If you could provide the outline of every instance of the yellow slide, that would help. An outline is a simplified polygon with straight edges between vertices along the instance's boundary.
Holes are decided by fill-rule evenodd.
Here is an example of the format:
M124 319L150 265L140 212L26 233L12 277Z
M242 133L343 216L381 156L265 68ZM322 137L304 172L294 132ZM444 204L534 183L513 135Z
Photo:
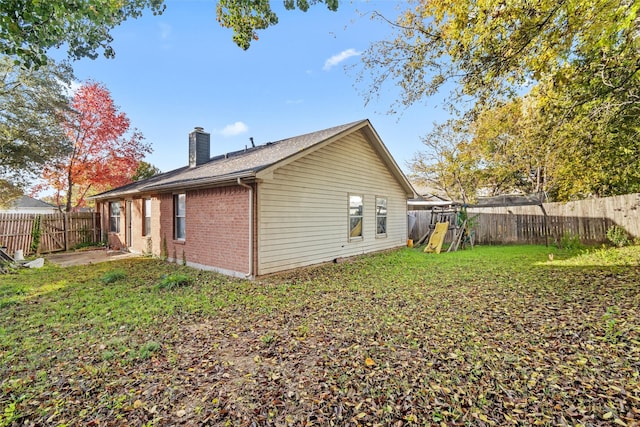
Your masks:
M445 222L441 223L436 223L434 231L431 235L428 243L424 250L425 253L430 253L434 252L436 253L440 253L443 242L449 226L449 222Z

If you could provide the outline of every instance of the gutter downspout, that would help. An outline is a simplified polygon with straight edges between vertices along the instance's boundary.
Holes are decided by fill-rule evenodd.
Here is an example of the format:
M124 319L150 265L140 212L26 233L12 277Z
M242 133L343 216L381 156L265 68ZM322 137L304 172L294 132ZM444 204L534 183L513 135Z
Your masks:
M249 190L249 255L249 272L244 276L247 278L251 278L253 275L253 261L254 247L253 236L254 220L253 197L253 187L247 184L242 182L240 176L237 179L237 184Z

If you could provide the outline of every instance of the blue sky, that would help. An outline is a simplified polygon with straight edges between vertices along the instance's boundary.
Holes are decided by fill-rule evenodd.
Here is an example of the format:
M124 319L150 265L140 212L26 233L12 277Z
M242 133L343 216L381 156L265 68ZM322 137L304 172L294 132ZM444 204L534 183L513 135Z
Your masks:
M393 87L387 87L379 99L366 106L361 92L367 89L366 83L355 84L361 52L373 41L388 38L392 32L388 25L359 14L377 10L394 20L398 13L397 2L389 0L341 2L338 12L329 12L324 5L316 5L307 12L281 10L281 0L272 0L280 19L280 24L261 32L248 51L243 51L232 42L230 30L220 27L215 19L215 2L211 0L167 0L165 13L159 17L146 12L143 17L130 20L113 30L116 59L83 59L72 64L80 82L89 79L104 83L115 101L131 120L132 125L143 133L155 151L145 159L165 171L187 165L188 133L197 125L211 133L213 155L241 149L250 144L249 137L261 144L366 118L370 120L400 167L407 172L407 163L422 146L420 139L431 127L432 123L446 118L448 113L436 107L436 100L431 100L428 105L416 105L396 116L385 113L400 93Z

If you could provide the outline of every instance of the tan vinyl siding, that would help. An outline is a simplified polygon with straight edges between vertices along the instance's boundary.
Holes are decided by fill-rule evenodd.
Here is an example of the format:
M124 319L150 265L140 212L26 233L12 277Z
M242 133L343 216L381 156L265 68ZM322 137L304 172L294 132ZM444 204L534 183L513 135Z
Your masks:
M260 183L258 193L258 275L332 260L339 257L346 257L405 245L407 236L406 203L405 192L360 132L355 132L339 140L274 171L273 178ZM364 195L363 237L350 241L348 237L349 222L348 199L349 194ZM375 196L388 198L387 237L376 236Z

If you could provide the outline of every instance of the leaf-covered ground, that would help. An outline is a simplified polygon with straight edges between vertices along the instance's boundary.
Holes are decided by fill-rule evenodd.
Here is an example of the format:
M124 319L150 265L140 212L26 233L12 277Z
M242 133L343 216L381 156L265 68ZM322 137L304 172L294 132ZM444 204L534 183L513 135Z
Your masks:
M0 425L117 425L321 426L500 425L601 425L640 426L640 247L593 251L584 255L557 253L549 262L550 247L510 247L485 247L449 254L429 255L410 249L364 257L349 262L306 269L248 283L147 258L65 269L51 267L0 276ZM192 281L171 287L172 273L187 275Z

